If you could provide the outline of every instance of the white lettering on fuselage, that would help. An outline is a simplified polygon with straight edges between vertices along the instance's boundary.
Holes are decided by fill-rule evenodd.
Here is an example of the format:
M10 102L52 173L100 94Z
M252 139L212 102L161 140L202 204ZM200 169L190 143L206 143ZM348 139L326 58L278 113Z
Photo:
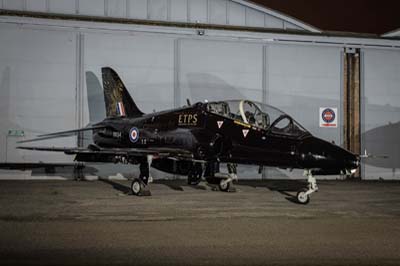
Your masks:
M180 114L178 118L178 125L185 125L196 126L198 121L197 114Z

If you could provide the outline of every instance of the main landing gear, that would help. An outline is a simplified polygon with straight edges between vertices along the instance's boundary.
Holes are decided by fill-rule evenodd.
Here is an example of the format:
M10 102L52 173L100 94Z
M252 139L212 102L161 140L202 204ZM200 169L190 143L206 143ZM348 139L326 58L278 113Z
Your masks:
M152 182L152 179L150 175L150 167L152 159L152 156L149 155L141 160L140 163L140 173L139 178L134 178L131 184L131 190L133 195L140 196L149 196L151 195L150 191L148 187L148 184Z
M233 191L232 186L233 181L238 179L237 174L237 165L235 164L227 164L228 170L228 174L219 172L219 163L215 162L211 162L207 164L207 166L204 175L206 179L206 181L210 184L218 185L219 190L224 192Z
M302 190L298 192L296 197L297 201L301 204L308 204L310 200L310 195L313 193L318 191L318 188L315 177L312 176L312 174L311 170L305 170L304 175L308 177L307 182L308 180L308 189Z
M228 174L219 174L223 177L218 184L219 190L226 192L230 191L230 188L233 183L234 180L238 180L237 171L237 164L232 164L228 163L227 166L228 170Z
M201 181L202 180L203 168L201 163L200 162L196 162L192 164L188 174L188 185L192 185L194 186L198 185Z

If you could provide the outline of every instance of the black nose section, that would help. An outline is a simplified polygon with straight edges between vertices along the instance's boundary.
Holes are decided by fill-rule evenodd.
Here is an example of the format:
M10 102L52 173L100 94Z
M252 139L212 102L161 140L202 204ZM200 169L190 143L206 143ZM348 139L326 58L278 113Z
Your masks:
M305 139L299 148L300 152L300 162L304 168L315 169L319 169L323 172L336 173L342 173L343 171L350 172L354 172L359 166L359 158L352 153L334 144L315 137L310 137L312 138Z
M347 151L344 151L348 154L345 157L345 165L346 169L357 169L359 167L360 163L359 157Z
M345 171L346 175L350 176L354 175L359 167L360 163L359 157L347 151L346 151L348 154L344 162L344 168L343 170Z

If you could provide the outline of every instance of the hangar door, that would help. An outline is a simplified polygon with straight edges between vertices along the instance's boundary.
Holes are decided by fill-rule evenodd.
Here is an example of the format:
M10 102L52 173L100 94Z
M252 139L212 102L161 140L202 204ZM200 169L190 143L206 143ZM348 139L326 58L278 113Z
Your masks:
M362 139L362 150L366 149L368 153L381 157L377 158L366 159L364 164L364 176L368 179L376 178L391 179L400 179L400 143L399 139L400 133L400 51L393 51L373 49L367 49L363 51L364 59L364 94L362 106L363 110ZM384 156L388 158L381 158Z
M174 103L174 39L166 36L160 36L136 33L131 35L109 32L105 33L97 32L81 33L83 69L82 67L83 83L83 104L82 108L83 126L100 121L106 117L101 69L103 67L110 67L114 69L122 80L133 99L141 110L146 113L172 108ZM97 175L114 175L119 172L126 177L139 175L139 168L126 165L103 164L94 166L98 170ZM151 175L155 178L168 178L172 176L162 173L155 169L151 169ZM87 146L92 140L92 132L87 132L83 136L82 146Z
M129 91L133 99L141 110L146 113L168 109L173 107L174 78L174 41L172 38L137 34L131 36L115 34L85 33L83 37L84 49L83 55L86 91L83 93L89 96L97 95L96 99L98 98L102 100L101 104L94 106L100 109L102 116L95 117L99 110L94 110L94 114L91 118L86 115L92 110L85 107L85 118L86 122L97 122L105 117L101 70L102 67L112 67L118 74ZM85 97L85 106L90 103L90 99Z
M332 47L297 45L282 45L271 45L267 47L267 79L267 100L268 104L274 105L292 116L308 130L314 135L326 140L330 142L333 141L338 145L342 145L342 137L343 127L340 119L342 108L341 96L342 84L342 49L338 47ZM338 126L331 128L322 128L319 124L319 112L321 107L330 107L337 108ZM293 172L271 169L269 176L276 177L281 174L285 177L302 177L302 171L293 171Z
M193 40L181 40L179 43L179 63L178 67L180 96L180 104L185 103L187 98L194 102L207 100L211 101L215 100L238 99L248 99L262 102L262 82L263 78L262 55L262 45L245 43L233 42Z
M337 107L340 116L341 100L342 74L342 67L341 62L342 52L342 48L296 45L271 45L268 49L268 91L267 98L269 104L274 105L291 114L294 118L308 129L311 133L328 141L333 141L340 145L341 141L340 122L336 128L321 128L319 125L319 107Z
M192 103L206 100L210 101L232 99L247 99L262 102L263 90L263 48L261 44L255 44L224 41L200 40L180 40L178 43L177 56L178 62L177 66L178 92L179 104L183 105L188 98ZM242 179L247 177L254 178L261 177L258 173L258 167L246 166L243 165L238 168L238 174Z
M70 32L26 29L19 26L1 24L0 45L0 139L1 144L0 157L0 162L36 162L40 161L51 162L67 161L73 159L62 154L16 150L16 142L25 138L31 138L37 135L76 127L75 119L76 111L76 105L75 101L76 89L75 79L76 39L75 34ZM75 138L64 138L35 144L39 145L62 146L76 146Z

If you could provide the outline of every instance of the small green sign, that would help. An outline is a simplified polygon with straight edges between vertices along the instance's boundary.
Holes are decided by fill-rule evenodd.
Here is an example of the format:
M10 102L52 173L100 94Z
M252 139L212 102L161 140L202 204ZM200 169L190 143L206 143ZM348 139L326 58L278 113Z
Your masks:
M8 136L17 137L24 137L25 134L23 130L10 129L9 131L8 129Z

